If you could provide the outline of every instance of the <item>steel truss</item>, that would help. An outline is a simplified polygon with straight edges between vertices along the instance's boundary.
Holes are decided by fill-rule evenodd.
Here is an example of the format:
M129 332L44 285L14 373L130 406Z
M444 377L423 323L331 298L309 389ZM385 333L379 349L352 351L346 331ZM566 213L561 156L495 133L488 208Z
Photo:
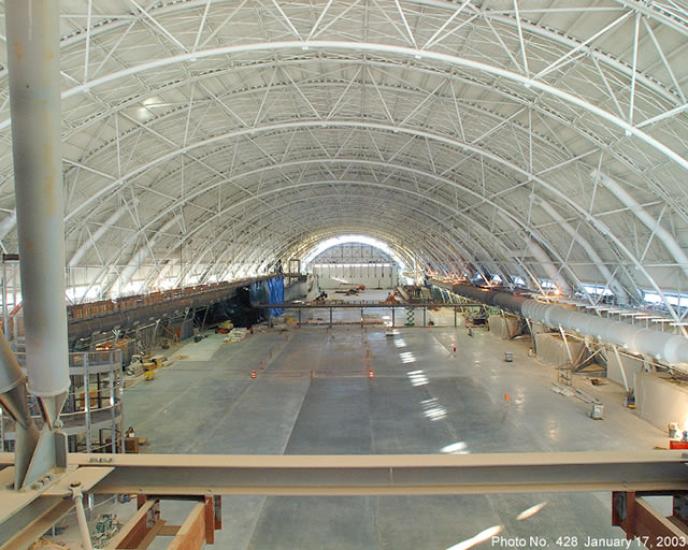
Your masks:
M583 492L606 491L644 494L682 494L688 490L685 455L680 451L649 451L643 452L508 453L453 455L125 455L108 456L69 454L67 471L61 474L53 473L44 484L18 493L4 486L0 493L0 540L3 548L38 537L74 505L73 488L80 487L80 494L138 495L138 510L108 548L130 548L159 534L176 535L176 545L185 540L189 548L198 548L213 541L213 531L221 526L219 496L224 495L320 496L329 495L397 495L496 494L542 492ZM196 499L197 503L184 523L177 527L166 526L160 519L158 504L160 498L179 499ZM615 495L614 522L623 525L629 535L646 532L647 520L640 519L642 500L624 507ZM2 453L0 477L5 481L13 479L13 455ZM655 534L668 527L665 519L661 526L652 526ZM686 527L674 523L671 533Z
M562 2L550 7L528 0L494 5L436 0L386 0L341 4L323 0L307 8L299 3L210 0L163 2L130 1L118 9L85 0L61 14L66 222L70 265L104 293L136 276L152 289L159 284L158 274L172 256L179 264L180 285L195 271L221 277L237 272L256 271L338 227L350 226L412 251L419 261L534 279L556 275L563 287L576 287L582 281L606 284L624 301L637 301L643 288L680 290L688 284L682 238L688 216L682 183L688 163L684 53L688 40L687 11L673 1ZM459 212L444 242L427 234L437 213L437 201ZM339 205L359 197L390 215L379 221L370 211L353 222ZM14 247L12 194L5 194L0 234L5 249ZM0 70L0 133L8 131L6 70ZM265 228L247 239L241 224L248 213L265 219ZM389 197L410 191L425 197L412 212ZM338 205L313 187L292 187L317 181L340 190L342 197ZM0 157L0 185L11 180L11 166ZM293 199L293 204L272 220L275 203ZM488 243L478 228L483 227L503 244ZM634 201L625 201L610 182L615 180ZM350 184L354 181L383 184L386 189ZM315 204L306 221L300 207ZM565 237L557 230L563 218L567 226Z

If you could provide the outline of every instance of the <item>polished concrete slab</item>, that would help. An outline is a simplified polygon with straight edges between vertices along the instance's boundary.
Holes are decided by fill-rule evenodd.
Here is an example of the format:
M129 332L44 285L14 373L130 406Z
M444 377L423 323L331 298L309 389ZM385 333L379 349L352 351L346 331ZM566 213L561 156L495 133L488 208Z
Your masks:
M124 393L126 422L151 441L145 452L313 454L557 451L620 449L647 449L666 444L664 435L621 405L622 391L606 386L599 390L583 380L576 382L605 403L606 419L598 422L587 417L588 404L553 393L554 371L527 356L527 342L506 342L479 330L472 338L461 328L402 329L392 338L379 328L340 327L332 329L304 327L258 333L237 344L219 344L211 359L201 362L187 346L189 360L177 360L152 382L140 384ZM224 526L214 547L226 549L299 549L322 548L439 549L454 546L486 529L500 525L503 537L543 536L554 549L558 536L578 536L581 546L586 536L621 539L624 533L610 526L610 494L531 495L451 497L232 497L223 499ZM518 513L543 502L544 509L528 520L517 520ZM184 505L166 505L163 511L172 518L183 518ZM504 351L514 352L514 363L503 362ZM373 369L376 378L368 379L368 367ZM203 350L213 347L212 335ZM505 547L486 542L484 547Z

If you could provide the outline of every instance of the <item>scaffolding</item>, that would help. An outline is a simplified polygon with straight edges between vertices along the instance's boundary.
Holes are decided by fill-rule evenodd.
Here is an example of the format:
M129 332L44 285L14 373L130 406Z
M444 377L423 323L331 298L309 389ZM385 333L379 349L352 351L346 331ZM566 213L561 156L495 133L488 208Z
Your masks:
M62 431L67 435L69 452L104 453L115 453L124 451L122 423L122 354L120 350L108 350L74 353L69 353L69 369L70 387L60 419L63 423ZM14 451L15 433L14 422L9 415L0 415L0 434L2 438L2 449L6 451ZM31 397L30 408L32 416L40 425L40 415L37 402ZM26 358L25 353L16 353L18 363L24 367Z

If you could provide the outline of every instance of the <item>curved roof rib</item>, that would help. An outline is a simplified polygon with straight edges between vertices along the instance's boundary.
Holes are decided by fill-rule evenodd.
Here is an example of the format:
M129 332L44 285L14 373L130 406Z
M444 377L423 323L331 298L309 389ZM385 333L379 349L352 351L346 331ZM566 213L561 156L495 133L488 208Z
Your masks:
M684 184L688 169L688 66L682 62L688 50L688 12L675 2L630 0L563 0L549 6L537 0L380 0L376 2L180 0L143 3L74 1L62 10L63 121L67 243L70 270L104 293L127 287L134 280L153 289L164 279L179 284L220 279L239 273L264 270L276 260L302 255L317 241L346 232L377 237L422 265L429 262L444 269L523 278L536 287L542 278L552 279L564 290L588 283L607 285L622 303L637 301L643 288L662 294L688 287L688 189ZM16 249L11 156L7 147L0 157L0 238L5 251ZM0 67L0 136L9 144L9 113L6 71Z

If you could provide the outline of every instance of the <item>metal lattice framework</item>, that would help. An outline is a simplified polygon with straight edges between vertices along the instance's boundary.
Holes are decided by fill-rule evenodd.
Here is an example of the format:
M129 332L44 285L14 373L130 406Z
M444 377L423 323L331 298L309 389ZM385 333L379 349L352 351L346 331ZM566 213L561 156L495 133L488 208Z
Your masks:
M265 271L277 260L298 257L320 240L343 233L361 233L385 241L405 255L444 271L520 276L534 285L544 276L567 290L588 282L607 285L621 301L636 300L640 289L683 291L688 285L688 105L687 100L688 6L681 0L373 0L288 2L276 0L62 0L63 152L67 203L65 215L71 284L108 291L125 291L134 279L147 287L195 283ZM0 69L0 199L0 237L5 250L16 250L7 73Z

